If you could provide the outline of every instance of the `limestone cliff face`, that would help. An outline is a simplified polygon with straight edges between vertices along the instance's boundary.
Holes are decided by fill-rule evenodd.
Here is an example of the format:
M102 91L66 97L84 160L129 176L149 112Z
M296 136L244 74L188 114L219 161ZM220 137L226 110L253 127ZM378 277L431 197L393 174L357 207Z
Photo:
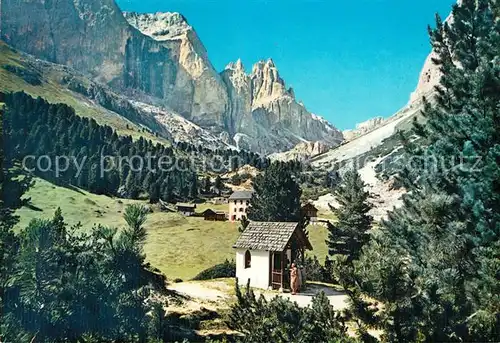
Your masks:
M53 1L29 0L2 0L1 13L1 39L18 49L50 62L67 65L75 69L95 76L97 80L123 88L134 88L161 97L168 93L174 82L175 66L169 56L169 52L154 40L145 38L142 34L128 25L121 12L113 0L75 0Z
M336 146L343 140L342 133L322 118L308 112L304 105L296 101L293 89L287 89L284 81L281 77L273 61L270 59L266 61L259 61L254 65L250 74L246 73L240 60L234 63L230 63L221 74L223 79L227 86L230 100L229 110L231 122L230 127L238 146L265 152L271 152L290 149L300 142L320 141L330 146Z
M111 86L116 91L142 103L157 105L181 115L217 137L226 143L264 153L269 153L290 149L299 142L320 141L330 146L340 144L343 134L326 121L308 112L304 105L296 101L293 89L287 89L272 59L254 64L251 74L246 73L241 61L229 64L222 73L218 73L211 64L206 50L195 31L181 14L168 12L151 14L122 13L113 0L1 0L1 39L17 49L51 62L68 66L91 76L97 81Z
M442 74L438 66L434 64L432 60L437 57L435 51L431 51L431 52L427 57L420 75L418 83L415 91L411 93L409 104L415 104L421 102L422 98L425 97L429 98L433 95L435 88L440 82ZM448 24L453 25L453 17L451 13L445 20ZM462 0L457 0L457 4L461 6Z
M176 85L174 93L170 95L168 104L176 111L200 125L215 126L213 131L221 131L225 129L225 114L227 110L228 100L226 88L220 77L213 67L208 58L207 52L194 29L190 26L185 18L178 13L167 12L151 14L123 13L129 23L146 35L154 39L170 50L172 59L177 63Z
M432 60L435 56L435 54L433 51L427 58L419 78L418 84L415 90L410 97L410 104L415 103L421 101L423 97L428 97L432 95L434 91L435 86L439 84L442 74L438 66L434 64Z
M227 88L229 101L227 120L227 130L230 136L233 137L239 132L251 133L254 123L252 115L252 83L249 75L247 75L240 59L237 62L228 64L225 69L221 74L222 79Z
M308 112L302 104L298 104L291 89L287 90L285 84L272 60L260 61L253 66L251 74L247 74L241 60L231 63L218 75L208 58L207 52L195 31L181 14L168 12L151 14L125 13L125 17L132 26L170 48L175 60L179 61L180 72L189 75L193 82L185 82L185 87L192 89L191 102L189 96L177 97L181 103L175 104L174 98L170 102L174 109L201 126L210 126L213 132L220 134L223 140L239 147L265 153L288 149L302 140L323 140L327 144L336 146L342 139L341 133L325 121L318 120Z

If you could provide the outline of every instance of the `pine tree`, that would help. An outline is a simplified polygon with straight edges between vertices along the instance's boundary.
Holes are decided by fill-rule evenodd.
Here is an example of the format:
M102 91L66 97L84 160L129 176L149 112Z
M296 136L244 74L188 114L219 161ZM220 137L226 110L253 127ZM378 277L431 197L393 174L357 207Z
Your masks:
M238 230L240 233L244 231L246 229L250 222L247 217L243 216L241 220L240 221L240 225L238 226Z
M0 104L0 333L5 330L3 319L5 314L4 304L9 297L7 283L7 279L11 274L17 253L18 253L19 241L15 235L13 230L19 219L15 214L16 210L29 203L30 199L23 196L33 184L32 179L29 175L24 174L19 166L19 162L15 159L17 147L10 132L11 128L11 121L15 119L11 116L5 114L4 109Z
M221 192L222 191L224 186L221 178L218 174L217 176L214 184L215 189L219 196L220 196Z
M149 191L149 199L151 204L154 204L159 202L161 191L161 186L159 181L156 181L150 186Z
M191 177L191 181L189 187L189 198L192 199L196 199L198 196L198 177L196 173L193 173Z
M128 196L133 199L137 198L139 194L139 189L137 185L136 177L136 173L130 171L128 174L125 184Z
M413 163L406 165L398 179L408 190L403 206L389 214L389 219L384 222L380 233L369 245L360 259L359 272L368 295L384 302L382 326L387 341L498 341L500 324L500 288L498 280L500 273L500 183L500 122L499 118L500 98L500 41L499 2L484 0L463 0L461 4L453 6L453 23L445 23L437 16L436 29L430 29L431 42L437 55L434 61L443 73L435 101L426 102L424 113L426 124L415 124L414 137L406 139L406 153Z
M161 199L167 202L172 202L173 198L173 191L172 186L170 183L170 178L168 177L166 178L165 178L161 186Z
M348 297L349 307L343 311L346 319L355 323L355 331L364 342L376 342L375 338L368 334L369 327L375 325L374 308L373 303L363 300L359 286L363 282L358 277L353 263L359 258L363 248L369 241L370 236L369 231L372 225L372 217L368 214L372 206L369 202L369 193L365 189L365 185L357 171L350 169L344 175L341 183L333 192L340 205L337 209L331 207L338 220L334 223L328 222L328 238L326 242L332 259L325 258L325 268L341 287Z
M250 206L247 211L249 220L260 221L279 221L302 222L300 199L302 193L301 189L288 165L284 163L275 162L262 174L255 177L253 185L255 191L250 202Z
M368 232L371 228L372 222L372 218L368 213L373 206L368 202L369 194L365 189L365 185L358 173L354 170L348 170L344 175L342 184L334 191L335 198L340 205L338 209L332 208L333 213L337 216L338 221L334 223L328 222L328 238L327 243L330 255L343 255L347 257L349 263L358 258L362 248L367 242L369 238Z
M299 307L297 303L281 297L276 297L268 302L262 294L258 299L248 285L243 293L236 283L236 294L237 302L231 306L227 323L229 327L244 334L240 341L245 342L307 343L326 342L346 343L355 341L347 336L347 327L340 316L335 312L326 295L322 292L312 298L311 306L303 308Z
M146 175L146 176L143 181L142 185L142 189L147 190L149 190L153 183L154 183L154 179L153 174L150 170Z
M207 176L203 179L203 183L202 187L203 191L205 194L209 194L211 191L211 183L210 178L211 177Z
M143 248L147 234L144 226L147 210L138 204L126 208L124 218L128 225L118 233L118 229L98 226L90 233L81 235L81 227L66 227L61 211L57 210L52 220L35 219L19 233L20 244L15 259L15 268L10 269L6 315L1 317L2 340L19 342L39 340L43 342L69 341L74 342L85 340L85 335L92 337L91 341L105 341L146 342L146 328L150 327L151 333L163 332L162 327L168 323L155 323L148 314L153 309L159 309L156 301L150 298L152 288L159 292L165 287L164 282L153 276L145 259ZM172 340L164 336L165 341Z

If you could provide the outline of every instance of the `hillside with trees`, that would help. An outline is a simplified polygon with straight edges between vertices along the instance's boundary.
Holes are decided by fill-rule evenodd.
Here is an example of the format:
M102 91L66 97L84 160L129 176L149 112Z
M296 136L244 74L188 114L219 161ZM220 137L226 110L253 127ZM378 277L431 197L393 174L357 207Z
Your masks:
M5 95L4 133L6 143L6 152L16 158L26 161L26 168L34 171L36 175L59 185L71 185L96 193L135 199L146 196L153 202L157 202L159 198L171 202L197 199L200 188L199 172L225 172L246 164L260 168L265 167L268 162L252 152L231 150L213 150L180 142L173 147L155 143L142 137L136 140L129 136L119 136L111 127L98 125L95 120L77 116L72 108L63 104L52 105L40 98L34 99L23 93L11 93ZM61 168L56 168L57 162Z

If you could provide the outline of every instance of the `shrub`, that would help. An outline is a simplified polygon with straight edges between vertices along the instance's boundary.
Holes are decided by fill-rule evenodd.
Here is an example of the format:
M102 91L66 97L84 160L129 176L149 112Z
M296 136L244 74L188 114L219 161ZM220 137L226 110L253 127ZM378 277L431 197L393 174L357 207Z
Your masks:
M244 335L240 342L274 342L278 343L293 342L309 343L324 342L351 343L357 340L348 337L346 325L342 316L333 309L326 295L322 292L314 296L310 306L303 308L299 307L297 303L278 296L268 301L261 295L258 299L249 286L242 292L236 283L236 294L238 301L231 307L227 322L230 328L238 331Z
M236 276L236 266L234 260L228 261L227 259L222 263L216 265L205 270L201 272L192 279L195 280L207 280L219 278L234 277Z
M331 262L326 256L324 266L320 263L316 256L312 257L307 257L305 260L305 267L307 278L307 280L320 282L331 283L333 282L333 274Z

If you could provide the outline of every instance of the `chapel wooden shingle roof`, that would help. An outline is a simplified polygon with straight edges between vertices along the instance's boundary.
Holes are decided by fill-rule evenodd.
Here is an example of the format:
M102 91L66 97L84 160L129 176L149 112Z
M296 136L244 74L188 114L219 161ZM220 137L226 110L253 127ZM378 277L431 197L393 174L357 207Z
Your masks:
M298 227L298 223L290 222L250 222L246 229L240 236L233 246L235 248L270 251L284 251L288 243L296 231L300 238L303 242L305 248L312 250L312 246L302 230Z

